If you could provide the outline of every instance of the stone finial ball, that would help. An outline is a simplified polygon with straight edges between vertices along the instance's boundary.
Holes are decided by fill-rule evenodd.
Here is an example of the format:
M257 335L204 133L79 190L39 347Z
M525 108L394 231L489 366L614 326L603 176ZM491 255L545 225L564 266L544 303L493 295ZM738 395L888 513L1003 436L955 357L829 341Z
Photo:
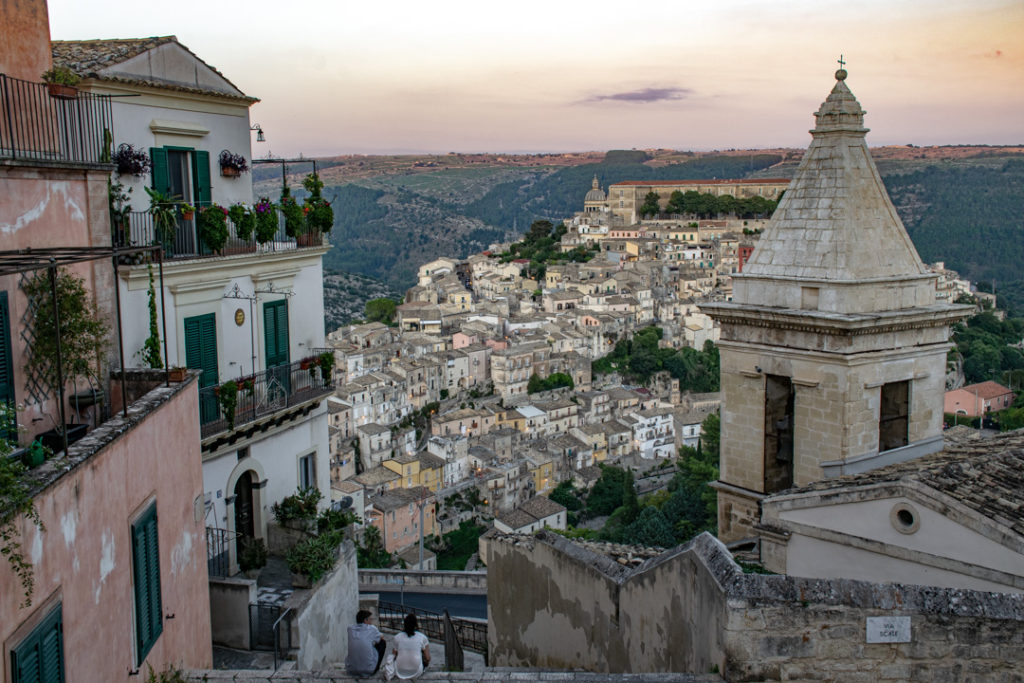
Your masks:
M840 81L844 81L847 76L847 71L841 68L835 72L835 78Z

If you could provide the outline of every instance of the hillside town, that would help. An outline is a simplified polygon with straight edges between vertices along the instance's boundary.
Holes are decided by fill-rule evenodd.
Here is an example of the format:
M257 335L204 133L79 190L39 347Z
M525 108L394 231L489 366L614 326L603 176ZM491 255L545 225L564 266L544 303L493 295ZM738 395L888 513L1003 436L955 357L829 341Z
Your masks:
M348 630L371 613L388 633L416 631L402 618L417 614L446 662L427 678L467 667L463 649L478 656L478 680L573 679L577 671L701 680L794 680L822 671L839 681L856 659L877 680L958 680L967 659L984 680L1015 680L1024 641L1021 431L986 434L984 416L1013 406L1015 392L993 381L965 384L963 368L948 359L951 328L977 311L964 297L993 301L943 264L923 264L884 190L865 143L864 113L839 68L794 179L628 180L580 189L580 211L559 221L536 220L520 239L475 254L424 262L401 303L381 296L366 303L367 322L325 330L324 265L336 216L316 167L293 189L285 167L308 159L255 159L265 131L249 117L256 99L172 35L102 40L52 40L45 1L0 4L0 20L20 29L0 48L0 488L0 604L1 682L84 680L340 680L352 642ZM406 606L406 590L483 598L483 614L473 617ZM593 500L604 482L604 517L621 525L618 541L599 538L561 500ZM255 196L250 173L259 162L282 168L279 197ZM440 567L449 538L468 528L471 549L456 567ZM704 527L671 526L661 510L693 507L709 521ZM693 460L707 466L690 481L680 475ZM629 536L647 522L657 534Z

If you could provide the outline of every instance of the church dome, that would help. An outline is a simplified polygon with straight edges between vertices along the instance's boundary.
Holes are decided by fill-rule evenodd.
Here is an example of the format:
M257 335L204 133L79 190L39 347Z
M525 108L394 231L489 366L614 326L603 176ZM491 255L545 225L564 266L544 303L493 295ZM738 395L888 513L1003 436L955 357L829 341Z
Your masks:
M585 202L597 201L602 203L606 198L604 191L600 188L597 176L595 175L592 181L592 189L588 191L585 197Z

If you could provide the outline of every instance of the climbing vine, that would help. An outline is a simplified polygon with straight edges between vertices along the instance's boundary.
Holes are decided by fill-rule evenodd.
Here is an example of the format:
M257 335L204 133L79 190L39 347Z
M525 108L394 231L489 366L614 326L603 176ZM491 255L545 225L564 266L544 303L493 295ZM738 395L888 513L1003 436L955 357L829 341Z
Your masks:
M34 587L33 565L24 557L21 544L20 521L23 516L34 523L39 530L43 531L43 524L34 505L28 485L24 478L25 466L19 461L6 457L16 445L6 438L5 430L0 430L0 556L5 557L21 583L24 597L21 607L31 606ZM0 425L16 424L13 410L9 404L0 403Z
M146 340L143 347L143 360L153 369L163 368L163 363L160 351L160 340L158 328L157 308L152 265L150 264L148 268L149 284L147 293L148 299L149 323L149 336Z

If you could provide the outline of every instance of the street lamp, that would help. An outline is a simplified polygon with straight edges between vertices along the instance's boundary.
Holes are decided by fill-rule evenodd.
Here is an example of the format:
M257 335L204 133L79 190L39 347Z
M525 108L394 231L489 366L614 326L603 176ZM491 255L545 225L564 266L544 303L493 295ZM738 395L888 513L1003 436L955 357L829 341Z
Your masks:
M250 127L250 131L257 131L257 142L264 142L266 141L264 133L259 123L254 124Z

